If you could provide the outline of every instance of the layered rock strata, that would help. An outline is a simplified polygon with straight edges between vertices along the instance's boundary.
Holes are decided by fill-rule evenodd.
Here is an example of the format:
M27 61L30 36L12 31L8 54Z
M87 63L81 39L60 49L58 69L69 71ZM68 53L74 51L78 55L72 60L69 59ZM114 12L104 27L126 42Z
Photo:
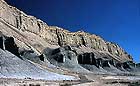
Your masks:
M111 55L113 59L115 59L121 62L130 61L132 61L132 57L124 50L118 45L104 40L100 37L96 35L87 33L82 31L75 32L71 32L67 30L54 26L48 26L47 24L40 20L32 16L27 15L23 12L14 7L8 5L4 0L0 0L0 31L5 35L10 36L15 38L16 43L18 47L23 47L27 49L31 49L38 53L39 54L41 54L43 50L47 47L52 48L56 48L61 47L67 45L69 45L77 48L80 49L80 47L85 47L91 50L92 51L94 50L99 51L105 53L107 53ZM87 51L85 50L81 51L83 52Z

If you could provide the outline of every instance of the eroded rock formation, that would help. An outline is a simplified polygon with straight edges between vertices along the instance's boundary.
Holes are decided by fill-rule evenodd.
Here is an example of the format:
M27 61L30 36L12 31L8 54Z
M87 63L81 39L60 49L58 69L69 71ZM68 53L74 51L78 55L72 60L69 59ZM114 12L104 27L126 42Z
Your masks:
M36 52L40 53L47 47L53 48L57 48L61 46L65 46L68 45L76 47L82 46L90 48L94 50L102 51L107 52L114 56L114 58L115 58L121 61L128 61L126 60L132 61L132 57L127 53L121 47L116 44L109 42L108 42L104 40L100 37L96 35L87 33L82 31L75 32L71 32L67 30L54 26L48 26L47 24L40 20L32 16L29 16L24 13L25 12L20 11L14 7L7 5L7 3L2 0L0 0L0 29L3 33L3 34L14 37L16 41L16 43L19 47L23 47L28 48L32 47L32 49L36 50ZM6 28L8 29L5 29Z
M98 51L86 52L79 52L81 53L76 52L76 48L71 46L64 46L56 49L52 49L46 48L43 53L45 55L44 59L47 59L50 63L60 67L64 67L74 72L83 73L89 73L89 71L90 71L97 74L123 74L135 74L136 70L137 70L138 72L137 67L132 61L122 62L121 62L117 60L112 58L112 56L107 53L102 53ZM102 57L99 57L100 56Z
M31 54L34 52L23 50L24 54L19 53L18 47L16 45L14 41L14 38L10 37L7 37L3 35L0 38L0 78L14 78L23 79L27 78L34 79L53 80L72 80L76 79L76 78L72 76L62 75L55 73L49 71L38 66L34 63L34 65L33 62L36 62L34 61L38 61L40 60L34 57L37 57L37 55ZM31 62L26 59L30 59L32 62ZM22 58L21 60L21 56L23 57L24 56L23 60Z
M27 59L33 62L40 64L44 66L46 64L53 64L59 67L63 67L66 68L75 72L84 72L88 73L90 72L115 74L126 73L126 71L130 73L134 70L134 71L138 71L138 66L134 67L133 65L132 67L133 61L133 60L130 54L129 54L123 49L118 45L114 43L105 41L100 37L94 34L87 33L83 31L73 32L71 32L62 28L55 26L48 26L47 24L40 20L32 16L27 15L23 12L14 7L8 5L4 0L0 0L0 29L1 33L0 40L0 48L4 50L7 50L15 55L24 59Z
M18 50L18 48L14 41L14 38L12 37L8 37L1 35L0 38L0 48L4 50L7 50L15 55L20 57Z

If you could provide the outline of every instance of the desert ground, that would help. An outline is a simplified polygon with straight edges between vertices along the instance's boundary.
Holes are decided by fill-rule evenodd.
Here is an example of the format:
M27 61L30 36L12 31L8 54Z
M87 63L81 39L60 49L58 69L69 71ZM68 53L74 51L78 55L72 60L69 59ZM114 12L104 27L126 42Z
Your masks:
M49 80L36 80L28 78L24 79L20 79L6 78L0 78L0 86L140 86L140 78L137 76L138 77L134 76L116 76L100 75L88 74L86 75L84 76L86 77L81 77L81 79L79 80L65 80L57 81L51 80L53 81Z

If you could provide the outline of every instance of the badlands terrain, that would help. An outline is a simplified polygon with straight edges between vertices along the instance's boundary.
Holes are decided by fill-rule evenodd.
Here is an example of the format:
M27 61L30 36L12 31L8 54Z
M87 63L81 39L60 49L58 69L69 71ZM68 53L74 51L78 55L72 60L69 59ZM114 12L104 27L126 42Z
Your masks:
M65 29L55 26L50 26L33 16L28 15L14 7L7 4L4 0L0 0L0 86L72 86L130 86L140 86L140 64L133 63L133 57L129 54L117 44L112 42L105 41L104 39L97 35L88 33L83 31L71 32Z

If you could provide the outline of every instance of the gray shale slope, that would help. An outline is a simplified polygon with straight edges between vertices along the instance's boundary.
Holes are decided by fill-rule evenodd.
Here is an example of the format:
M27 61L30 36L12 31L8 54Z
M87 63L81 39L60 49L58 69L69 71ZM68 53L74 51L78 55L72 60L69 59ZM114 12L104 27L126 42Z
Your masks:
M55 26L49 26L41 20L29 15L27 15L23 12L14 7L11 6L7 4L4 0L0 0L0 35L0 63L1 71L0 76L3 77L29 77L34 78L38 77L41 79L51 79L48 77L57 77L56 80L60 76L61 79L74 79L74 77L61 75L54 73L50 72L46 69L43 68L45 67L60 68L61 72L62 74L62 70L66 70L71 72L82 73L108 74L114 75L118 74L122 75L127 74L134 74L139 75L139 64L135 64L130 54L129 54L123 49L118 45L114 43L105 41L100 37L94 34L90 34L83 31L71 32L62 28ZM34 64L41 65L41 68L38 67Z
M11 38L5 37L5 41L4 45L0 46L0 77L3 78L10 78L25 79L25 78L28 79L34 79L51 80L76 80L76 78L72 76L62 75L55 73L49 71L42 68L41 67L34 64L28 60L20 57L19 53L17 51L16 53L14 52L18 50L18 47L14 44L11 43L14 43L13 38ZM4 43L3 42L2 37L0 37L0 44ZM7 45L7 42L11 44L13 44L11 45ZM10 48L12 49L9 49Z

